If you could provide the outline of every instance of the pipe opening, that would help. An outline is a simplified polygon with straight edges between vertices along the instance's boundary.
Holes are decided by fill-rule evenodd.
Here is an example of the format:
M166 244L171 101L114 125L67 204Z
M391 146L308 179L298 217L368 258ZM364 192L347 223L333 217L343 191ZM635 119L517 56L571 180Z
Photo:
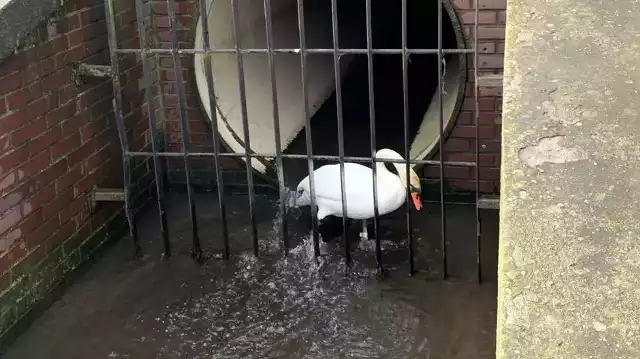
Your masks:
M439 138L439 111L437 99L438 71L437 54L421 55L412 54L408 66L408 94L411 159L425 159L437 151ZM404 154L402 54L375 54L373 58L374 97L377 148L390 148ZM313 148L314 155L338 155L338 144L333 54L307 54L307 85ZM340 65L345 156L370 156L367 56L350 54L341 56ZM275 57L276 76L280 118L281 136L284 153L306 154L305 127L300 58L297 53L277 53ZM243 54L247 95L247 109L251 139L251 150L258 153L275 153L272 96L267 54ZM243 134L236 58L235 54L212 54L211 59L217 105L218 128L224 144L232 151L243 152ZM408 49L438 49L437 1L407 0L407 33ZM377 49L402 49L401 0L372 0L372 30L373 47ZM445 130L451 126L460 107L466 79L465 55L445 54L443 68L443 113ZM340 48L367 49L365 1L338 1L338 16ZM332 48L331 0L318 1L305 1L304 10L307 49ZM299 48L296 0L272 0L273 38L275 48ZM241 48L266 48L266 34L262 1L239 0ZM208 25L212 47L231 48L235 46L232 27L230 2L209 2ZM442 42L444 49L464 48L464 39L455 13L446 0L443 12ZM195 76L201 103L210 121L211 117L202 55L195 55ZM306 161L285 159L285 177L288 186L294 185L308 174ZM253 160L253 169L275 179L273 161ZM195 48L203 48L200 22L196 34ZM315 161L317 167L327 162Z

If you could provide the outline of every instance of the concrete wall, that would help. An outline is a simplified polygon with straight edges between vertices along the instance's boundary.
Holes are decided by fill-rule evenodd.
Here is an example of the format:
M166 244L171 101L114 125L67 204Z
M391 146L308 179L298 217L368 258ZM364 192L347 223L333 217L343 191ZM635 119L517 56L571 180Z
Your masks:
M93 64L109 64L108 43L103 0L73 0L65 3L47 20L27 35L28 40L12 50L14 54L0 61L0 337L8 331L81 263L90 257L95 249L126 225L120 203L90 206L89 197L93 187L122 187L122 165L120 147L112 111L112 88L110 79L88 79L86 84L76 85L73 81L73 64L78 61ZM145 95L139 89L141 67L134 55L120 58L125 102L124 116L129 128L132 148L143 149L147 143L145 122L141 110ZM128 6L120 8L116 19L122 47L137 47L135 10ZM150 184L146 163L134 163L139 193Z
M499 189L499 175L502 91L500 87L481 87L480 92L480 149L481 153L480 170L481 190L486 193L497 193ZM479 0L480 13L479 36L481 53L479 57L479 74L502 73L506 16L506 0ZM469 79L462 110L452 131L446 141L446 159L454 161L475 161L475 129L473 125L473 57L469 56ZM192 60L185 55L182 62L187 98L191 151L212 152L210 133L203 121L202 112L199 107L192 67ZM180 127L178 113L177 88L171 55L162 55L160 62L162 68L168 133L168 149L175 151L181 151ZM194 33L199 14L198 1L190 0L177 0L176 5L177 18L180 25L178 32L181 48L189 48L193 46ZM475 190L475 171L470 168L451 167L445 170L446 181L449 188L460 190ZM469 46L473 45L474 8L472 0L453 0L452 4L458 11L460 21L463 25ZM168 12L165 1L151 1L156 21L158 36L164 47L169 47L170 39ZM212 159L201 158L192 160L196 177L195 182L207 185L212 182ZM171 180L175 183L184 182L183 163L180 158L169 162L171 170ZM242 171L245 166L225 157L224 168L231 172L237 172L232 181L244 181ZM426 168L424 174L435 182L439 175L438 167Z

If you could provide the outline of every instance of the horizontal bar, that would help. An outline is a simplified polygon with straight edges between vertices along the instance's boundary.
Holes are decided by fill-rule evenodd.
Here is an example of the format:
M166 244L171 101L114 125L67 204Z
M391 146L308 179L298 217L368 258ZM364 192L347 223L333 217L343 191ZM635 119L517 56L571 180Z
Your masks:
M503 85L503 75L501 74L488 74L486 75L482 75L477 77L477 86L484 87L502 87Z
M411 164L416 164L440 166L441 162L432 160L397 160L384 158L356 157L345 156L343 160L353 162L369 162L373 161L387 163L398 163L405 164L408 162ZM306 159L311 158L315 160L340 161L340 156L318 155L308 156L304 154L281 154L281 158L298 159ZM443 164L450 166L465 167L475 167L477 163L473 162L444 161ZM181 152L157 152L156 155L162 157L181 157L185 154ZM214 156L216 153L206 152L191 152L187 154L190 157L203 157ZM128 151L125 155L134 156L150 157L154 155L153 152L138 152ZM259 154L251 153L247 156L254 158L277 158L276 153L264 154ZM245 157L246 153L219 153L219 157Z
M252 53L261 54L268 54L269 49L257 48L242 48L238 50L225 48L226 49L178 49L177 53L181 55L215 53L222 53L235 54L239 51L242 54L248 54ZM117 53L128 54L146 53L151 54L171 54L172 49L132 49L116 49ZM366 55L369 51L366 48L362 49L337 49L338 55L351 54L361 54ZM412 54L421 55L438 53L438 49L407 49L406 53L410 55ZM443 49L442 54L471 54L475 51L472 49ZM371 54L402 54L402 49L372 49ZM305 54L334 54L334 49L305 49ZM272 53L287 53L300 54L301 48L274 48Z
M125 201L125 197L124 190L120 189L107 189L103 188L103 189L97 188L92 193L93 200L96 202L113 202L111 201L121 202Z
M498 195L484 195L479 197L478 202L478 208L485 209L499 209L500 207L500 200Z
M112 77L114 72L112 65L94 65L78 62L74 64L73 68L77 76L100 77Z

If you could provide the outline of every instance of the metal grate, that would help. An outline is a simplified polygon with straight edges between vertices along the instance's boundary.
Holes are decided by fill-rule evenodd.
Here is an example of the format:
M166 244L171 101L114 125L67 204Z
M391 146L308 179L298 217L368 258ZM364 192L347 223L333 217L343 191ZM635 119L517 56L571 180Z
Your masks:
M279 210L282 215L279 233L287 253L290 248L286 217L286 201L287 191L284 180L283 158L306 160L308 165L311 193L312 230L315 256L319 256L319 241L314 189L314 160L332 160L340 163L343 214L347 213L344 168L345 162L371 163L373 171L373 196L375 211L373 236L376 242L376 257L378 269L383 270L379 230L379 216L377 192L376 162L401 163L406 164L407 196L405 208L410 273L414 273L414 244L412 229L409 175L410 164L439 166L440 189L442 276L447 279L447 245L444 170L445 166L473 167L475 172L477 280L481 281L480 202L478 121L479 115L478 86L478 27L479 19L478 0L474 0L474 43L472 48L456 49L444 49L442 44L443 12L442 0L438 0L438 49L409 49L407 43L407 0L402 0L402 49L374 49L372 43L372 21L371 0L366 0L366 49L345 49L339 47L338 32L337 0L331 0L333 49L307 49L305 41L304 0L297 0L299 48L273 48L271 0L263 0L267 48L243 48L238 35L240 31L238 0L231 0L234 48L210 48L206 11L200 11L204 44L203 49L179 49L176 28L175 0L167 0L171 31L171 45L169 49L149 48L146 38L142 0L135 1L140 49L118 49L112 0L105 0L113 83L113 107L122 149L125 188L124 192L125 208L136 256L141 256L141 251L131 205L131 176L130 163L134 157L153 158L157 202L165 257L171 257L171 243L168 233L165 200L165 181L160 171L162 158L183 157L192 227L192 256L199 261L203 261L203 252L198 234L198 226L192 181L190 159L194 157L211 157L214 163L220 219L220 232L224 245L223 259L229 258L229 241L223 182L220 161L222 157L240 157L245 159L254 255L259 256L252 160L256 158L275 158L280 194ZM408 64L410 55L436 54L441 65L445 54L473 55L474 87L475 162L459 162L445 161L443 103L442 66L438 66L439 142L439 160L409 160L409 145ZM311 131L306 131L306 154L284 154L281 141L274 53L299 53L302 75L302 93L307 130L311 128L308 98L307 56L314 54L333 54L338 127L338 156L319 156L313 154ZM149 54L170 54L173 59L178 88L179 115L183 148L181 153L160 152L157 141L158 133L154 102L147 100L151 138L151 152L131 151L122 114L123 102L118 66L118 54L140 54L145 78L152 70L149 61ZM210 55L217 53L236 54L239 81L239 93L244 134L244 153L223 153L218 135L216 111L211 111L213 152L190 152L184 81L182 77L181 55L203 54L206 81L210 94L215 94ZM376 159L373 56L379 54L402 54L404 150L404 161ZM345 157L343 125L340 67L340 57L347 54L362 54L367 56L371 157ZM273 107L273 117L276 153L255 153L251 151L243 55L252 53L266 54L270 73ZM351 262L345 215L343 225L344 254L347 264ZM216 109L216 97L209 95L210 109ZM145 81L146 91L151 94L150 81ZM206 9L205 0L199 0L200 9Z

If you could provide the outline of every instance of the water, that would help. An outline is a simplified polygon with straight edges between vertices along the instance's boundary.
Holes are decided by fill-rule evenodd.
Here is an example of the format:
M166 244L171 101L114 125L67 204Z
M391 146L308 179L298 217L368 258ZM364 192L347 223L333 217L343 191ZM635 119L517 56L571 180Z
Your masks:
M341 239L321 245L321 258L315 259L310 232L302 220L291 223L292 250L284 258L282 243L277 232L280 225L274 201L258 201L261 258L254 258L251 252L246 203L240 200L228 204L233 256L230 261L210 260L202 266L195 265L188 256L190 244L190 222L180 215L187 206L184 200L173 198L169 212L171 235L175 251L170 261L159 260L161 248L153 211L140 220L140 231L147 257L140 264L130 260L130 242L123 241L100 261L85 278L75 285L11 347L4 358L87 358L449 358L493 358L495 319L495 285L490 283L479 286L470 281L444 282L426 280L429 267L438 267L421 256L415 262L425 270L410 278L406 270L406 242L402 234L403 221L395 219L383 220L386 277L381 278L376 271L374 241L361 241L357 235L359 228L352 228L353 265L349 268L345 266ZM218 245L215 204L208 197L199 199L203 245L208 252L215 252ZM420 225L429 225L438 218L428 211L422 215L427 220L415 222L418 253L436 254L430 246L438 239L420 235ZM464 209L458 217L455 210L449 216L454 227L461 227L454 221L469 221Z

